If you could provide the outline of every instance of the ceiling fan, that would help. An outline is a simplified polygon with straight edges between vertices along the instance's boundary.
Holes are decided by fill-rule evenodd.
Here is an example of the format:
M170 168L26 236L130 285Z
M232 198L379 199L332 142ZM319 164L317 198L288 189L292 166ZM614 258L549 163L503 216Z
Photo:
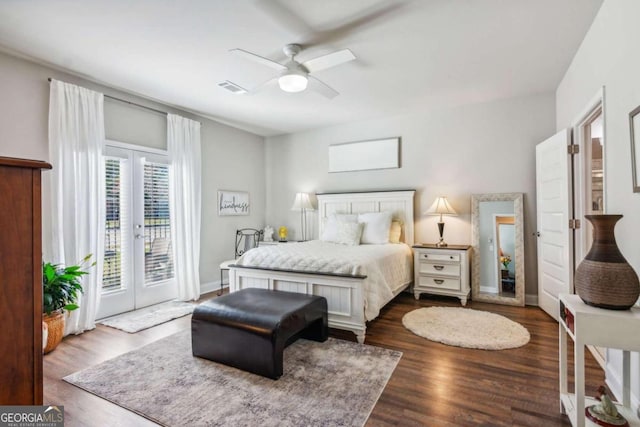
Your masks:
M299 62L294 59L302 51L302 46L298 44L286 44L282 50L289 59L284 65L264 57L239 48L231 49L231 53L279 71L279 75L260 85L251 92L254 92L273 81L277 79L280 89L292 93L304 91L308 88L330 99L338 95L338 92L312 75L313 73L333 67L356 59L355 55L348 49L343 49L303 62ZM250 91L228 80L218 85L235 93L246 93Z

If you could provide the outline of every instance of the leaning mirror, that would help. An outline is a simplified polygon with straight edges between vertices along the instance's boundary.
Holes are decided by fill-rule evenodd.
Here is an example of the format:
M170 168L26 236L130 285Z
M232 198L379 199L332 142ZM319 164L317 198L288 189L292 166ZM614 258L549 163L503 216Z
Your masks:
M476 301L513 305L524 306L524 254L523 231L523 193L500 193L498 194L480 194L472 195L472 242L473 246L472 269L472 299Z

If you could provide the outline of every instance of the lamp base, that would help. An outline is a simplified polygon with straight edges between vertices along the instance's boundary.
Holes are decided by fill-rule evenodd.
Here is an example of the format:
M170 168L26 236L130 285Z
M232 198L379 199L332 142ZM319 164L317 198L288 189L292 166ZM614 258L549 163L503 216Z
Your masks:
M434 245L437 247L446 247L448 246L446 242L445 243L443 239L444 225L445 225L444 222L438 222L439 235L440 237L439 242Z

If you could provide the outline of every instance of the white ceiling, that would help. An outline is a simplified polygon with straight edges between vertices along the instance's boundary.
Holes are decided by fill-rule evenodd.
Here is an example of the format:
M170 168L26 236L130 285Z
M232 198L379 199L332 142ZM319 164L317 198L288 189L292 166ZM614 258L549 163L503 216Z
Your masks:
M0 0L0 46L107 84L236 125L264 136L288 133L359 120L405 113L411 111L481 102L555 90L603 0L346 0L91 0ZM294 94L282 92L275 84L252 95L236 95L216 85L227 79L250 89L273 76L273 70L230 54L228 49L241 48L278 61L286 59L280 48L287 43L324 42L310 47L296 58L302 61L343 48L350 48L358 59L315 74L341 94L332 101L310 91Z

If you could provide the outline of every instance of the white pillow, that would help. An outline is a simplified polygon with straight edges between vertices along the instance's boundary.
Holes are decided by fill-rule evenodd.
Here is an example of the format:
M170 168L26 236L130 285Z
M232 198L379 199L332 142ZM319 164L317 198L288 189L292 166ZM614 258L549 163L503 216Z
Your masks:
M337 230L335 243L354 246L359 245L361 238L364 224L360 223L350 222L337 222Z
M389 242L392 243L400 243L400 241L402 230L402 222L394 220L395 221L392 221L389 233Z
M363 233L361 239L361 243L366 244L384 244L389 242L389 235L392 218L392 214L389 210L385 212L370 213L358 214L358 222L364 224Z
M338 223L357 223L357 214L331 214L326 220L322 236L320 236L320 240L324 241L335 242L336 240L337 227Z

